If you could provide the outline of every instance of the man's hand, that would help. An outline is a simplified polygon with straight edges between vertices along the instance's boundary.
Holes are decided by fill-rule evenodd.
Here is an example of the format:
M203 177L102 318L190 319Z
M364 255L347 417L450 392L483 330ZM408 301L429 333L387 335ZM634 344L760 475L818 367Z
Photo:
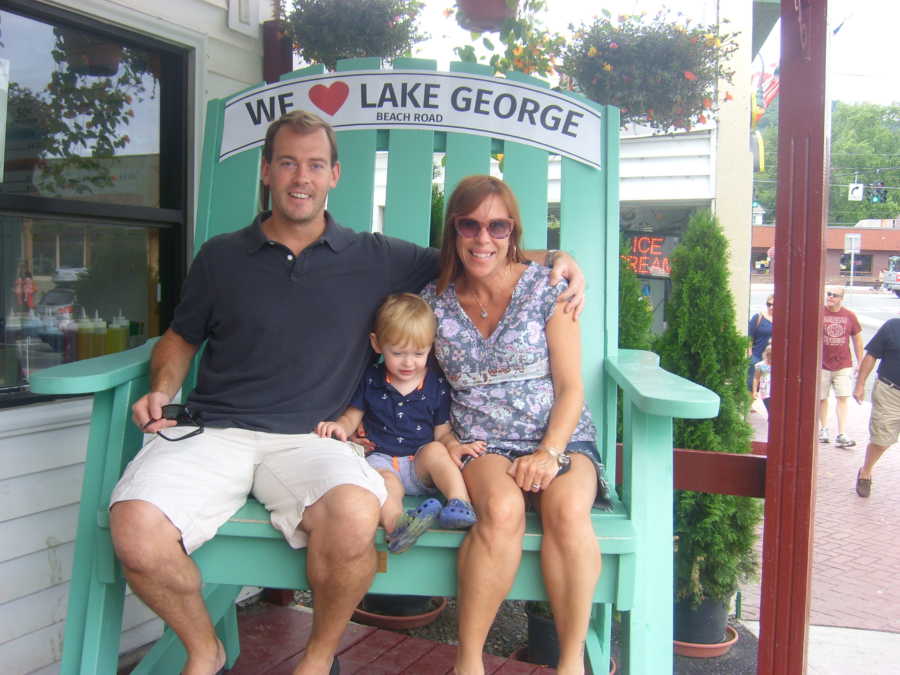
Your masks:
M322 421L317 424L316 432L320 437L327 438L331 437L343 441L348 441L348 435L341 425L334 421Z
M152 391L139 399L132 405L132 419L139 428L146 433L154 433L162 429L178 425L175 420L168 420L163 418L162 407L171 401L171 397L162 392Z
M560 295L559 302L565 303L563 309L565 313L572 312L572 320L577 320L584 308L585 296L585 278L580 268L573 257L562 251L556 251L553 255L550 279L550 284L555 285L562 279L566 279L569 285L565 292Z
M864 400L864 382L857 382L853 392L853 398L860 404L862 404Z

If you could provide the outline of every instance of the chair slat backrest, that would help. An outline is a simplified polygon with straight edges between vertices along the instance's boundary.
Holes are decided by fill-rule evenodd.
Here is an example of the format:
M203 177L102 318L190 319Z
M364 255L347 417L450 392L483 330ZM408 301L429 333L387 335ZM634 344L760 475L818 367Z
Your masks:
M474 173L491 173L492 159L502 158L502 177L510 184L521 205L525 248L547 249L549 186L559 174L560 248L573 253L587 276L588 302L582 320L584 376L586 397L602 435L600 446L614 449L615 387L603 371L604 358L616 352L619 248L618 205L618 110L572 96L581 105L600 111L603 125L601 168L556 155L527 143L490 137L461 130L366 128L362 130L336 130L342 173L338 186L330 193L328 208L339 223L360 231L372 229L378 194L376 166L380 152L387 156L383 233L426 246L429 240L434 163L442 164L444 193L447 197L462 178ZM226 100L210 103L194 250L211 236L247 225L259 209L259 146L252 146L219 162L218 156ZM381 70L379 59L354 59L338 62L337 73ZM400 59L394 63L394 70L436 71L434 60ZM491 69L481 64L453 63L449 73L490 77ZM281 83L326 74L322 66L313 66L284 76ZM537 87L548 88L545 82L517 73L510 73L507 79ZM615 452L604 452L609 471L615 471ZM274 102L268 115L274 115Z

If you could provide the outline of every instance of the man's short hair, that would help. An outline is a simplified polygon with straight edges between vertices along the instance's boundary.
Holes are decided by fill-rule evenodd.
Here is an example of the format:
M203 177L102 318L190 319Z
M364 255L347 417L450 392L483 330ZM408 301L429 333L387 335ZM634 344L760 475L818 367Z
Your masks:
M388 296L377 311L374 329L375 335L380 345L391 344L399 346L411 345L417 348L429 348L434 341L437 325L435 316L430 306L420 296L410 293L399 293Z
M297 110L285 114L270 124L267 130L263 150L263 159L270 164L273 158L275 136L282 127L287 126L297 133L304 134L312 133L318 129L324 130L328 139L331 149L331 154L330 158L332 167L338 163L338 154L336 137L333 128L325 121L315 114L304 110Z

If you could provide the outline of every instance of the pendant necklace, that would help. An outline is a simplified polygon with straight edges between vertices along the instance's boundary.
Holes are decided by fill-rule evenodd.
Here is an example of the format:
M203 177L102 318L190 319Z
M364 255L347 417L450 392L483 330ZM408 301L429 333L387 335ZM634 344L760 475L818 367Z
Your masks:
M473 296L480 309L480 318L484 319L488 318L488 313L486 309L480 300L477 294L473 290Z

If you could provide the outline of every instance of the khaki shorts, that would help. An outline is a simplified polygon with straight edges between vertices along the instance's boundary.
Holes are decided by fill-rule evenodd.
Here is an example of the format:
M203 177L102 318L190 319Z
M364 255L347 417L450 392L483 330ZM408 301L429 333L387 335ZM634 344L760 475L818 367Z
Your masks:
M830 388L833 386L836 397L848 397L852 395L853 383L852 385L853 367L831 371L821 368L820 375L820 380L819 397L823 400L828 398Z
M383 505L387 495L382 477L366 463L359 446L311 434L294 435L269 433L233 428L207 428L200 435L172 443L156 436L131 460L113 491L109 504L129 500L144 500L158 507L180 531L185 550L190 553L212 538L220 527L240 508L250 493L270 510L271 521L294 549L306 546L307 534L298 528L305 509L338 485L356 485L372 492ZM177 437L191 431L193 427L173 427L164 431L168 436Z
M876 379L872 392L872 408L869 425L870 442L878 446L887 447L892 445L897 441L900 434L900 391Z

